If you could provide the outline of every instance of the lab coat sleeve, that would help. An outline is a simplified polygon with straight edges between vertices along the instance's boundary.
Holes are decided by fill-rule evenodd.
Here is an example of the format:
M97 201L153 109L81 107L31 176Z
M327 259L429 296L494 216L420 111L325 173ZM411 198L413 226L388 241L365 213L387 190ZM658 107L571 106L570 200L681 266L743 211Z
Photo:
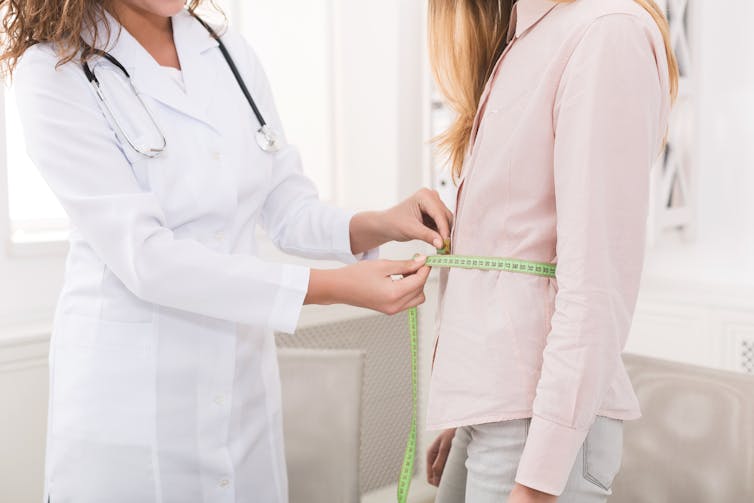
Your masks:
M15 74L15 88L29 155L64 207L74 227L105 264L131 292L147 302L218 318L290 333L294 331L308 286L309 270L305 267L264 262L253 256L218 253L197 241L177 238L167 226L164 213L156 196L138 185L130 165L102 113L80 67L72 62L55 69L57 57L48 46L33 46L23 57Z
M626 342L637 297L643 261L650 169L659 152L664 131L663 118L669 92L660 72L666 55L653 52L652 34L631 16L615 15L600 18L589 27L573 53L562 79L554 111L554 177L557 220L557 295L533 406L533 417L515 481L557 496L563 491L577 455L621 364L621 353Z
M378 256L378 249L357 255L352 254L349 229L353 212L334 207L319 200L318 192L312 180L303 173L301 158L295 146L287 145L276 154L270 189L262 213L262 225L271 239L281 250L296 255L316 259L335 259L349 264L359 259L372 259ZM268 80L260 62L249 45L239 37L230 43L239 46L249 66L247 82L254 82L253 92L265 117L274 128L282 134L283 129Z

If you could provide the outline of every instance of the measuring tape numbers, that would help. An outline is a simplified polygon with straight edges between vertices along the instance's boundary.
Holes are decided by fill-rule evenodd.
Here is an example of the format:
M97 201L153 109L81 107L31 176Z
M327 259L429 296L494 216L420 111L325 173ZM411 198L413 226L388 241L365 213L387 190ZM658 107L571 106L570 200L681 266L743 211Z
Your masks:
M439 254L426 257L426 265L433 267L456 268L482 270L514 272L546 277L555 277L556 264L537 262L507 258L454 255ZM416 454L417 428L417 368L418 336L418 316L417 307L408 309L408 319L410 339L411 355L412 418L398 483L397 496L398 503L406 503L413 474Z

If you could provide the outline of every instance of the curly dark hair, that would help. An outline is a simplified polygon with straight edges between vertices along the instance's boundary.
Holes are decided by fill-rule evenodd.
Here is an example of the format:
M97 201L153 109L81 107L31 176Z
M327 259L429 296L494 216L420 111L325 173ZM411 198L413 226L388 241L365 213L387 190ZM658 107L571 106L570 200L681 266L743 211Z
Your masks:
M89 33L93 40L100 40L100 23L110 0L0 0L0 75L11 76L19 59L28 48L36 44L49 42L54 43L60 57L58 65L71 61L81 54L85 44L81 36L82 32ZM205 0L187 0L187 8L191 12L198 8ZM109 27L105 24L106 33L105 40L110 40ZM217 8L213 1L208 1L213 7Z

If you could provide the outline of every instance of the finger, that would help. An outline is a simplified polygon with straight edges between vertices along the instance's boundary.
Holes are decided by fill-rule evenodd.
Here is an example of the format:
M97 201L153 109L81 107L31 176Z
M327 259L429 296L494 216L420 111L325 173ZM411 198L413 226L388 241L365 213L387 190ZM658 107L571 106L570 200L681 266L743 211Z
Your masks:
M449 237L453 219L453 214L447 206L445 205L437 191L428 191L425 197L419 200L419 207L431 218L433 222L427 226L439 231L443 240ZM429 223L425 221L425 225Z
M451 447L451 442L449 441L443 436L441 444L434 462L432 467L433 473L435 473L438 480L440 479L444 470Z
M420 225L415 234L420 239L438 249L442 248L444 241L440 233L434 230L429 226L424 225Z
M431 484L434 478L432 468L435 459L439 449L441 438L438 436L428 449L426 456L426 470L427 482Z
M451 223L451 227L454 220L454 216L455 216L453 211L445 205L443 204L445 212L449 222Z
M438 244L443 242L443 238L438 230L434 220L426 211L425 209L420 209L421 221L414 221L413 228L410 234L415 239L419 239L430 244L436 248L439 248Z
M429 266L424 265L413 274L406 276L395 284L399 290L398 294L399 298L413 298L423 291L424 286L431 271Z
M407 276L412 275L424 266L426 261L426 256L420 255L416 255L413 259L400 261L390 260L383 260L382 263L385 276L394 275L402 275Z
M445 209L447 218L452 232L452 227L453 229L455 215L454 214L451 210L446 207Z
M436 248L441 248L444 240L435 222L436 218L429 214L426 208L428 206L422 202L421 210L421 222L416 222L416 227L412 234L416 238L428 243Z
M421 292L421 294L409 299L402 308L404 310L414 307L416 307L424 303L426 300L425 294Z
M433 220L435 229L439 232L440 236L443 241L449 237L450 233L450 220L446 212L447 208L436 193L434 191L431 197L421 201L420 208ZM441 248L442 244L441 242L437 248Z

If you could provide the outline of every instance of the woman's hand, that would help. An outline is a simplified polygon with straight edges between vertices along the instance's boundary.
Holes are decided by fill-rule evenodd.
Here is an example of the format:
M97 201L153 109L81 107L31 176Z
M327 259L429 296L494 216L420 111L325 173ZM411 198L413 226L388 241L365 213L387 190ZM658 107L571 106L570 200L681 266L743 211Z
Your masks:
M516 483L506 503L557 503L557 496L542 492L517 483Z
M441 478L451 447L453 437L454 439L456 428L444 430L435 440L427 450L426 462L427 482L432 485L439 486Z
M350 226L350 234L352 253L357 254L370 250L390 241L408 241L416 239L424 241L437 248L442 248L449 237L453 219L453 214L444 204L435 190L421 189L403 202L387 210L379 212L363 212L356 215L352 218Z
M371 309L391 315L421 304L425 301L423 290L430 271L429 267L425 265L426 257L418 256L414 259L400 261L382 260L364 261L338 269L330 270L312 270L310 274L309 286L304 304L331 304L342 303ZM392 279L400 275L402 279Z

